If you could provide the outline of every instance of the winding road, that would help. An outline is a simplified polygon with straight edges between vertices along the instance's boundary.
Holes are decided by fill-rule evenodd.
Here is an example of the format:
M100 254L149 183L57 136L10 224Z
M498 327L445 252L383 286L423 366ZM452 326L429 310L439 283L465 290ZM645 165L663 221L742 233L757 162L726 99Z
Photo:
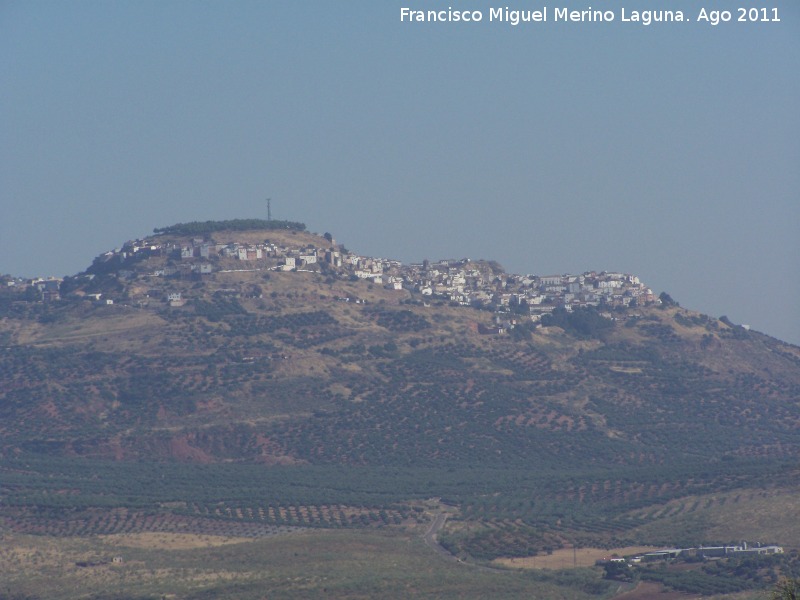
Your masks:
M448 516L445 512L438 512L435 516L423 537L424 542L435 552L445 559L451 562L462 562L457 557L453 555L438 543L437 535L444 525Z
M507 569L487 566L464 561L452 554L438 542L437 535L444 525L449 515L443 512L438 512L429 526L423 537L423 541L437 554L445 560L454 563L458 563L477 570L487 572L502 572L506 573L511 572Z

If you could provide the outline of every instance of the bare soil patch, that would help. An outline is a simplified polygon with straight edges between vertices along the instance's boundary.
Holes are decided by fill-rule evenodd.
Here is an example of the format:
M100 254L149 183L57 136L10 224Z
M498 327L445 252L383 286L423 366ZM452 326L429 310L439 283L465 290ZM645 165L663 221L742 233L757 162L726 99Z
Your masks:
M609 549L595 548L581 548L574 550L570 548L558 549L551 554L517 558L503 558L497 559L493 562L500 565L517 568L532 569L557 569L593 566L598 560L620 556L640 554L654 550L654 547L644 546L631 546L627 547Z

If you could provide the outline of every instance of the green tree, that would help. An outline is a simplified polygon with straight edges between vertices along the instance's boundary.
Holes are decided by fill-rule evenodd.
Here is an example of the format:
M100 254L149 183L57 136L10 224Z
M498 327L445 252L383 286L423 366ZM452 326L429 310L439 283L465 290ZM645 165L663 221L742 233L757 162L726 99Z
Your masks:
M782 578L776 585L772 592L771 597L772 600L800 600L800 579L796 579Z
M673 306L679 306L679 303L674 300L667 292L663 292L658 296L662 303L662 306L666 307Z

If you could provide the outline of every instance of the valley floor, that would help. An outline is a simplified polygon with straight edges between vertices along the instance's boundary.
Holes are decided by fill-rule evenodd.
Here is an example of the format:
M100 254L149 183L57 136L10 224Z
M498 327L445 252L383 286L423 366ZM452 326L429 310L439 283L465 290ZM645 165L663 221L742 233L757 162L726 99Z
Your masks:
M322 531L317 530L259 539L173 534L124 534L83 538L57 538L4 534L0 554L0 572L4 573L2 598L50 599L99 598L252 599L261 598L488 598L589 598L589 594L522 572L485 572L437 557L422 541L422 531Z
M443 512L432 523L410 527L363 530L300 530L259 538L173 533L134 533L80 537L37 536L0 532L0 573L4 573L0 596L3 600L68 599L159 599L192 600L224 598L236 600L312 598L508 598L644 600L650 598L673 600L706 597L718 600L760 600L768 596L767 590L702 596L670 590L657 581L622 582L603 580L603 569L588 564L598 555L644 550L640 548L581 550L577 568L570 568L575 558L571 550L555 551L551 556L496 561L495 566L461 562L435 543L434 534L443 524Z

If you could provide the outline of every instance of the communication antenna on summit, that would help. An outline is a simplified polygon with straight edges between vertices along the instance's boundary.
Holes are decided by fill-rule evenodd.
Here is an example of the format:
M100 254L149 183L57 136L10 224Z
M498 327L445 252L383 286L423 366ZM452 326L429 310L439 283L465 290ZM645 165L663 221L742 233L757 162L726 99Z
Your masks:
M268 221L271 221L271 198L268 198L267 201L267 213Z

